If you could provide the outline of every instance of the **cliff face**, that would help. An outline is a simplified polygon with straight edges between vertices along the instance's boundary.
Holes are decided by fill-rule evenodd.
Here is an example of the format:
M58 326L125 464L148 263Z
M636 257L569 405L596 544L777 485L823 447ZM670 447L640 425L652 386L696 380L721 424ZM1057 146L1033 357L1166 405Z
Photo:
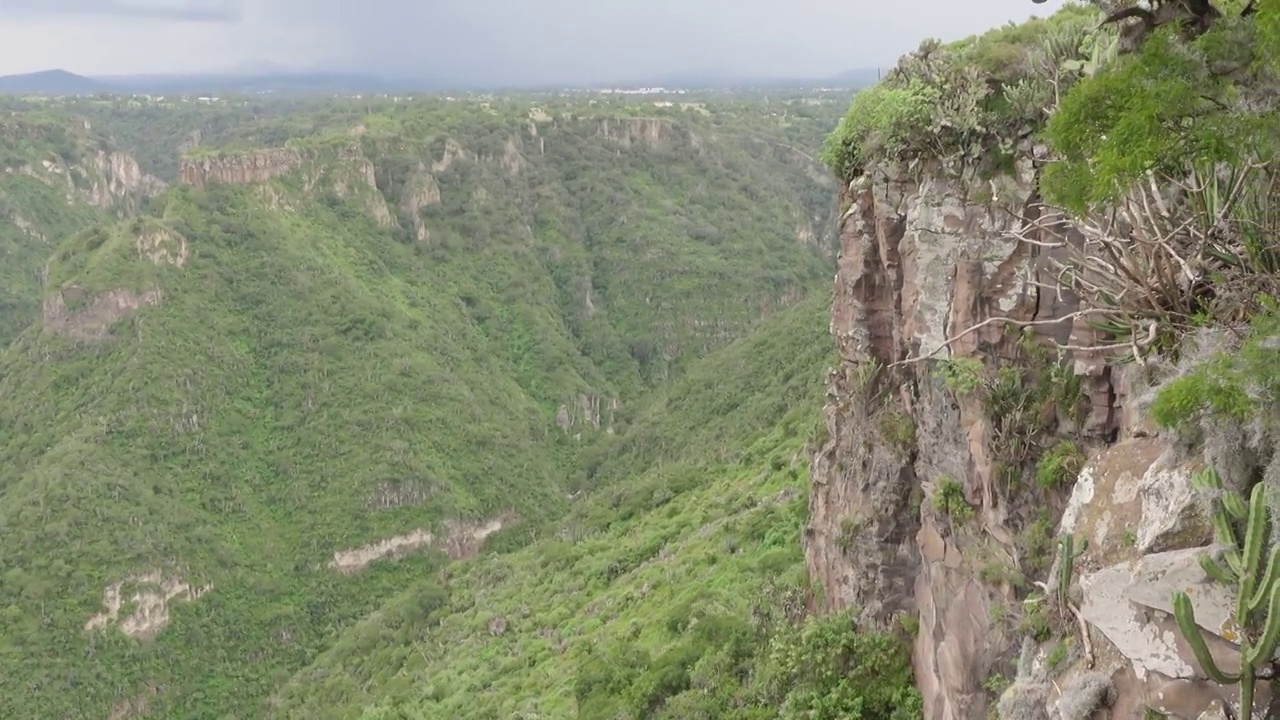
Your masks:
M1032 148L1023 148L1013 170L990 177L938 164L916 168L876 165L842 192L841 245L830 328L842 360L827 378L826 439L815 453L805 549L810 576L821 585L827 610L858 609L864 622L887 628L900 613L920 613L913 660L928 719L986 718L1018 666L1018 683L1006 695L1034 710L1030 716L1002 705L999 716L1085 718L1106 700L1118 717L1139 717L1144 706L1191 718L1226 699L1199 667L1167 616L1171 588L1154 566L1195 574L1199 566L1175 553L1209 543L1211 532L1201 519L1189 476L1200 465L1171 439L1156 437L1135 409L1142 386L1090 348L1100 344L1077 297L1059 286L1050 258L1060 237L1079 243L1079 232L1039 202ZM1060 532L1090 537L1092 544L1066 575L1077 608L1048 613L1072 652L1045 667L1054 643L1023 639L1042 612L1026 601L1036 582L1052 585L1063 560L1054 553ZM1035 485L1036 463L1052 447L1074 447L1079 458L1059 484L1045 489ZM1107 689L1078 717L1060 711L1095 686ZM1001 372L974 377L967 389L958 369L967 360Z
M1028 320L1073 311L1070 297L1040 296L1035 248L1010 237L1010 229L1034 201L1033 169L1024 162L1014 175L986 181L937 166L916 177L899 167L875 167L843 193L844 214L840 226L841 247L831 325L842 362L829 377L826 419L830 437L815 458L806 554L811 576L821 579L829 609L860 608L868 619L887 626L896 612L920 610L916 672L930 718L980 717L985 710L981 683L1015 640L991 620L997 594L978 581L971 547L1001 538L1013 546L1008 517L1021 509L995 503L993 460L987 447L992 425L975 401L949 394L929 361L911 361L940 347L949 337L991 316ZM960 482L966 502L978 508L977 522L992 535L960 532L924 502L944 478ZM993 323L953 343L951 354L1012 356L1017 352L999 324ZM1047 325L1042 330L1066 340L1071 327Z
M251 152L235 153L196 157L184 157L181 161L179 176L181 184L202 187L214 182L230 184L242 184L264 182L287 174L301 166L303 157L300 152L292 149L278 148L257 150Z
M121 216L135 214L144 200L157 195L166 187L164 182L142 171L135 159L129 154L99 149L72 162L65 161L60 158L48 158L38 164L29 164L6 168L5 172L26 175L56 187L64 186L67 203L83 203L102 209L115 209Z
M126 214L133 214L138 211L141 199L157 196L166 187L164 182L142 171L136 160L130 155L119 152L108 152L99 150L87 165L92 170L88 173L89 185L83 194L89 203L100 208L121 207Z

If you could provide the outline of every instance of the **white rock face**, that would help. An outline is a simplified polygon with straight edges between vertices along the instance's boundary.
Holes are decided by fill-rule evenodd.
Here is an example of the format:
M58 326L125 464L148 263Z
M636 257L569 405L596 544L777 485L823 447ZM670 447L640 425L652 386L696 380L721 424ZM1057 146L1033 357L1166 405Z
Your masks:
M1180 460L1166 442L1157 438L1137 437L1122 441L1096 456L1082 469L1060 524L1060 532L1085 535L1097 547L1118 545L1122 531L1133 534L1128 543L1140 553L1169 547L1189 529L1194 536L1207 527L1192 480L1199 464Z
M1149 673L1157 673L1174 678L1190 678L1195 676L1195 669L1179 653L1176 635L1151 622L1140 609L1132 604L1126 595L1132 580L1132 568L1126 564L1112 567L1081 577L1080 584L1084 599L1080 610L1085 620L1104 634L1122 655L1130 661L1138 680L1145 680Z
M1101 631L1132 664L1138 679L1145 679L1148 673L1158 673L1170 678L1194 678L1202 676L1185 642L1181 641L1171 620L1173 593L1185 591L1192 597L1198 625L1213 635L1233 637L1233 624L1230 618L1235 596L1231 588L1211 581L1199 565L1199 556L1217 548L1193 548L1149 555L1132 562L1121 563L1081 577L1080 583L1083 594L1082 613L1087 621Z

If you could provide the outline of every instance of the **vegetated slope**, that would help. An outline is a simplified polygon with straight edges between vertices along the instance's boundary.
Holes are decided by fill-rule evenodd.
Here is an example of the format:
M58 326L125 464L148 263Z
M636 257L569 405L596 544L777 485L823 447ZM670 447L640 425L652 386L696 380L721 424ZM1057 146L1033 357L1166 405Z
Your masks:
M0 584L0 668L7 680L0 708L3 717L97 717L145 710L161 718L254 717L271 691L398 591L479 547L495 530L510 547L565 511L567 490L596 482L578 461L578 452L606 427L627 435L612 398L630 408L646 385L751 331L762 319L827 284L828 262L792 223L811 209L786 186L805 187L805 172L708 135L698 152L671 152L608 135L594 118L561 144L548 129L545 154L507 150L510 132L492 149L461 131L476 125L461 111L451 136L411 134L412 112L369 120L362 130L256 156L299 158L278 176L221 183L197 175L153 200L140 217L81 231L60 246L50 261L43 317L0 355L0 526L7 556ZM689 195L722 212L707 221L716 241L690 234ZM237 166L235 159L214 155L191 159L199 173ZM556 147L576 147L584 156L556 165ZM636 342L651 337L657 350L647 358ZM741 183L752 183L760 193L743 197Z
M0 348L35 319L39 312L42 265L59 241L72 233L109 218L108 210L130 211L156 186L147 178L128 172L131 159L111 151L100 139L76 120L62 113L26 113L0 118Z
M803 623L809 593L799 544L807 502L807 444L819 428L821 378L833 359L826 327L829 300L824 294L778 315L747 337L696 363L685 378L657 393L640 412L628 436L598 448L600 490L579 501L565 518L541 529L538 541L514 553L488 556L423 580L353 628L276 696L272 718L477 718L554 717L771 718L812 707L816 697L838 711L857 688L875 718L898 704L906 714L914 703L906 652L896 638L855 634L844 617Z
M502 274L524 266L507 262L513 252L527 252L547 270L559 300L559 313L581 350L622 392L678 373L684 360L724 345L761 317L800 298L828 274L834 202L825 194L833 185L810 157L774 147L769 134L748 125L741 105L727 119L700 109L658 111L651 115L616 115L584 105L555 114L526 102L495 110L490 104L427 104L422 108L396 109L366 119L352 130L292 145L303 158L333 156L361 174L371 165L376 193L364 176L341 182L340 194L364 193L363 206L438 262L462 264L466 273L507 289L502 309L465 294L479 321L491 322L497 314L523 313L524 280ZM540 329L524 318L493 325L498 333ZM765 129L777 122L759 107L756 122ZM821 144L816 133L808 147Z

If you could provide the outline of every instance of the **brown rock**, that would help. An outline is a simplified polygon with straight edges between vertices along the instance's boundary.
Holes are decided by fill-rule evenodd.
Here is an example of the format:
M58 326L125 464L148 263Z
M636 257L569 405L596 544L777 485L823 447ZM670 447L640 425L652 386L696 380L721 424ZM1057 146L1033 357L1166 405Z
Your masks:
M1011 601L977 580L986 543L1002 544L1004 556L1017 555L1016 523L1045 507L1043 500L1027 493L1034 506L1001 503L990 419L976 397L955 397L936 376L931 361L912 361L876 372L910 358L1015 357L1017 337L996 321L964 335L960 333L995 316L1026 321L1066 316L1080 307L1073 294L1042 291L1055 280L1047 256L1057 250L1018 241L1019 217L1048 226L1058 221L1039 208L1030 159L1018 162L1016 175L982 180L969 171L935 165L875 168L847 188L830 329L842 362L828 376L825 416L828 438L815 452L805 553L810 576L823 585L828 608L860 607L865 621L885 623L898 611L920 610L920 631L915 648L916 674L929 720L985 717L989 700L982 681L1009 661L1015 639L993 618L992 607ZM1074 358L1090 404L1080 432L1104 438L1116 432L1117 412L1109 368L1084 354ZM923 514L915 509L925 490L945 477L960 482L977 518L958 530L941 525L926 503ZM1088 344L1090 327L1067 321L1034 326L1045 342ZM839 549L840 521L850 516L864 528L864 540L852 556ZM905 417L914 435L906 447L895 448L882 429L888 417ZM1053 239L1042 231L1023 231L1042 241Z
M180 183L197 187L203 187L211 183L242 184L264 182L289 173L301 166L303 157L297 150L284 148L206 156L182 158L180 166Z

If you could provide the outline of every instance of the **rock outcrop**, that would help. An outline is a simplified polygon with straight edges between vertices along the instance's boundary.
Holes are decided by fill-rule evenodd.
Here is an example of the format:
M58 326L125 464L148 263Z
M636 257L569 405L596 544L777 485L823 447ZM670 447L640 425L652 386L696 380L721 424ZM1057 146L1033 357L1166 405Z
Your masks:
M5 168L5 172L27 175L53 186L64 187L67 203L84 203L107 210L115 209L120 216L133 215L138 211L143 201L159 194L167 187L164 182L144 172L133 157L125 153L99 149L72 162L58 157L50 157L40 163Z
M442 532L435 533L423 528L358 547L336 551L327 566L342 573L358 572L376 560L401 558L411 553L427 549L438 550L454 560L472 557L481 549L486 539L494 533L519 521L516 515L508 513L487 521L475 523L450 520L444 522Z
M608 433L613 433L613 423L620 406L619 398L611 398L606 401L598 396L580 393L574 401L561 404L556 412L556 423L564 433L573 433L580 438L583 430L587 428L596 431L603 430Z
M103 593L103 611L93 616L84 625L85 631L100 631L117 624L122 633L131 638L144 639L153 638L170 624L169 606L177 601L190 602L199 600L212 586L193 586L177 572L154 569L106 586Z
M654 148L667 147L676 145L696 150L701 147L701 141L698 136L664 118L637 117L635 118L604 118L599 121L599 134L607 140L626 147L638 145Z
M166 187L164 182L144 172L132 156L124 153L99 150L87 165L91 170L88 174L88 187L81 193L90 204L103 208L119 207L127 214L136 213L142 200L159 194Z
M44 333L83 341L104 341L113 338L112 328L116 323L131 317L144 307L158 305L163 297L158 289L135 292L123 289L112 290L92 296L81 287L71 286L59 291L52 292L44 301L41 329Z
M429 241L430 233L422 216L424 209L441 203L441 194L439 185L435 177L424 164L420 164L416 172L412 174L406 185L400 204L401 213L411 220L414 237L419 242Z
M264 182L288 174L301 166L303 158L299 150L288 148L274 148L235 153L184 157L181 161L179 175L180 184L203 187L211 183L243 184Z
M377 184L377 170L373 161L366 157L358 141L353 141L338 152L336 162L320 163L315 172L310 174L308 185L312 187L318 186L330 188L340 199L353 200L362 205L380 227L392 227L396 222Z
M827 439L816 453L805 547L809 574L823 585L828 609L859 608L865 622L887 626L897 613L919 611L920 628L915 650L917 681L923 693L927 719L948 720L985 716L992 701L983 681L1009 668L1019 639L1010 622L1001 619L1018 601L1008 582L991 582L990 575L1034 573L1027 531L1045 531L1041 510L1063 499L1008 491L1008 482L1022 482L1026 457L1007 458L1007 419L994 416L975 393L958 393L942 379L941 363L952 358L974 358L989 366L1025 362L1027 340L1010 328L1028 327L1033 345L1052 355L1057 346L1090 346L1094 331L1071 315L1081 308L1069 290L1053 291L1054 275L1046 261L1048 229L1070 234L1073 229L1044 214L1036 190L1036 169L1028 147L1012 172L982 176L973 168L876 166L843 193L839 257L831 329L842 360L828 378ZM1123 421L1123 396L1105 363L1086 351L1063 358L1081 375L1078 407L1040 408L1051 416L1039 419L1047 428L1071 433L1081 443L1111 438ZM974 518L965 522L938 510L946 486L959 488Z
M858 609L865 624L887 628L903 612L920 616L913 660L927 720L985 717L1032 718L1141 717L1145 709L1191 720L1231 705L1237 693L1209 681L1171 615L1173 591L1191 589L1205 641L1223 669L1239 668L1239 650L1228 622L1233 590L1207 582L1197 558L1212 549L1213 531L1191 477L1206 464L1175 438L1161 437L1136 408L1150 390L1143 372L1124 370L1094 350L1102 341L1083 316L1081 301L1058 283L1049 259L1079 233L1039 200L1034 154L1026 147L1012 170L987 175L939 164L873 166L844 192L831 331L841 359L828 378L826 437L814 456L805 553L810 576L821 584L827 610ZM1078 461L1048 488L1036 486L1036 462L1053 443L1068 442ZM1086 552L1068 562L1053 550L1062 535L1091 541ZM1055 628L1049 643L1025 640L1036 622ZM989 679L1016 675L1016 680L1001 700ZM995 406L996 388L1003 388L1004 405ZM1061 576L1068 595L1057 595Z

